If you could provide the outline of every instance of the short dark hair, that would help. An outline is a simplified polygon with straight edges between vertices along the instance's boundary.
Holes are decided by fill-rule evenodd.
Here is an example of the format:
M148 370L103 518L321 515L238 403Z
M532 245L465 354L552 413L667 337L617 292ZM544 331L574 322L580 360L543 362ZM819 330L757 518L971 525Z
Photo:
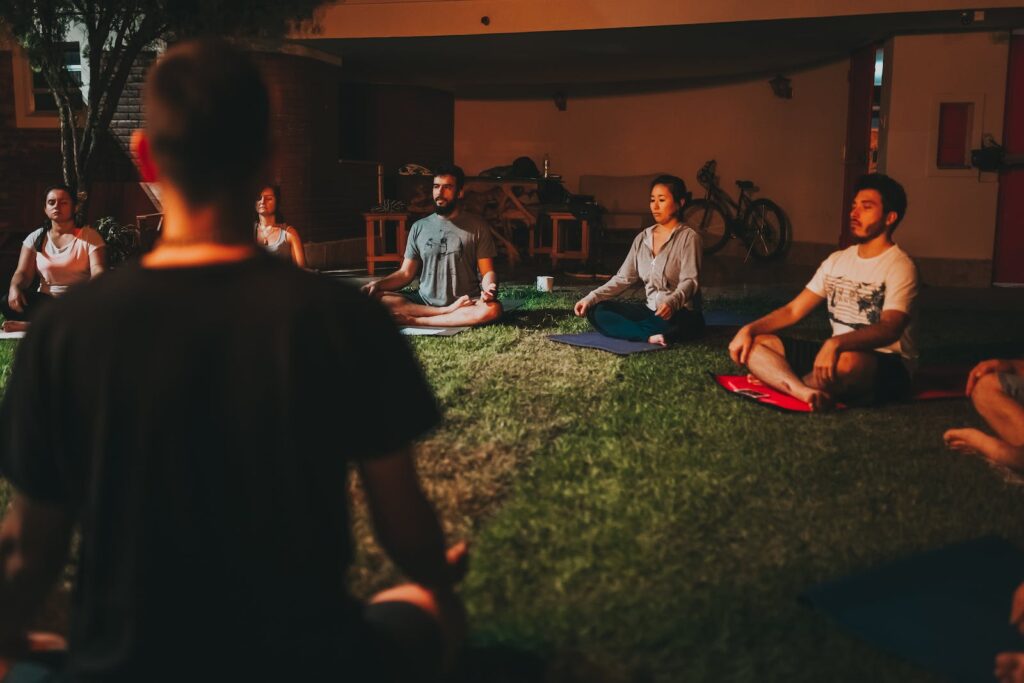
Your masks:
M889 176L878 173L871 173L860 176L856 184L854 190L855 195L863 190L874 190L878 192L881 198L883 212L887 216L889 212L894 212L898 215L896 221L889 227L890 231L895 230L904 217L907 209L908 202L906 192L901 184Z
M650 185L650 190L653 190L655 186L660 184L666 186L677 203L682 202L689 202L692 195L687 189L685 182L680 178L676 176L667 174L656 176ZM677 209L677 216L681 210Z
M269 97L259 72L251 60L239 50L223 40L209 38L177 45L166 53L150 70L145 87L146 130L156 164L162 174L180 191L187 202L196 206L219 204L231 219L220 237L228 241L246 240L250 229L243 206L251 207L251 198L256 192L257 180L264 171L270 150Z
M68 185L63 183L57 183L49 186L45 189L43 194L44 198L52 191L63 191L68 194L71 200L72 206L77 206L78 202L78 198L76 193L72 191Z
M274 194L275 202L275 217L278 222L281 223L285 222L284 212L282 210L282 197L280 185L275 183L261 183L259 190L261 196L263 190L270 188Z
M434 171L433 176L434 178L442 176L451 176L455 178L456 182L456 189L461 190L465 181L465 174L462 168L454 164L442 164Z

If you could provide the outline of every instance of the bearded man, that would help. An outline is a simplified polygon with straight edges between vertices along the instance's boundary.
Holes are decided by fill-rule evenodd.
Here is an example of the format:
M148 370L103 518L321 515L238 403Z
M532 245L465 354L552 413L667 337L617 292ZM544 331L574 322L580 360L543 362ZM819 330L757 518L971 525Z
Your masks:
M910 378L917 357L912 334L913 307L918 288L918 274L914 262L891 238L905 214L908 200L902 185L884 174L868 174L859 178L850 215L850 231L855 243L846 249L835 252L824 261L804 290L786 305L740 329L728 346L731 360L746 367L755 378L810 405L813 410L828 410L836 401L877 403L910 397ZM825 300L833 335L822 343L778 336L773 333L796 324Z

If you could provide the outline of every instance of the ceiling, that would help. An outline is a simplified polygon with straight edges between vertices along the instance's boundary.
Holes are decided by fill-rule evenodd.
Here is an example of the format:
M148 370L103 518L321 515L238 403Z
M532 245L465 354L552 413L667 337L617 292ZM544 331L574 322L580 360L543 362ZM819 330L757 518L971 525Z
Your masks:
M974 21L974 12L945 11L653 27L507 34L402 38L314 38L293 41L341 58L345 78L352 81L427 86L451 91L460 97L483 98L546 97L559 90L576 95L633 92L690 87L795 71L848 56L854 50L897 34L963 31L996 31L1024 27L1024 7L985 10L984 21Z

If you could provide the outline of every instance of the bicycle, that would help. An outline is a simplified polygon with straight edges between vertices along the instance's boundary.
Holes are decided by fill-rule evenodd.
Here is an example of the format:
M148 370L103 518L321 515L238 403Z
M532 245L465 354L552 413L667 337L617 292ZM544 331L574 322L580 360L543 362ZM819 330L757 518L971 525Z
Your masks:
M790 240L791 226L785 213L777 204L765 198L751 199L748 193L759 190L751 180L736 180L740 193L738 201L734 201L718 184L716 174L716 160L710 160L698 171L697 180L707 191L704 198L694 200L685 206L683 212L684 222L698 232L702 239L704 253L711 254L721 250L731 238L741 239L747 248L746 260L752 256L757 260L766 261L779 257L784 251Z

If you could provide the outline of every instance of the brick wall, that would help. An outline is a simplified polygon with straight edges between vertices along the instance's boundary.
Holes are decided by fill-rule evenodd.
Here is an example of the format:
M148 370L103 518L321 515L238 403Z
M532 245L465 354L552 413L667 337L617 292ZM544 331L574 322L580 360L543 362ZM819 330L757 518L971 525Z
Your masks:
M0 51L0 180L0 243L0 281L7 283L16 265L22 239L44 220L42 191L48 185L61 180L61 163L58 129L19 129L16 124L13 73L13 59L11 51Z

